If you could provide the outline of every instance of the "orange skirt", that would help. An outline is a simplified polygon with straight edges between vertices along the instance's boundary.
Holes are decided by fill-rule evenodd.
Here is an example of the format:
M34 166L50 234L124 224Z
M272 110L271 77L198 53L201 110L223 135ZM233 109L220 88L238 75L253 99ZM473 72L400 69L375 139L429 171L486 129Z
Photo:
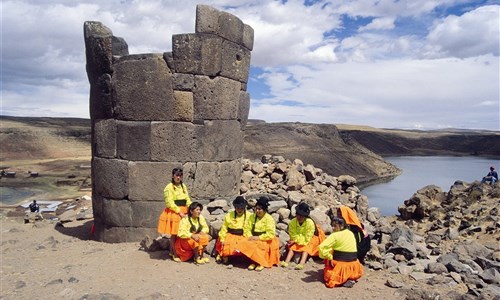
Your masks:
M321 228L320 226L316 225L316 226L318 230L318 236L314 235L311 239L307 245L300 245L296 244L296 243L289 247L289 250L296 252L306 252L311 256L318 256L319 254L319 246L325 239L326 238L324 232Z
M241 252L241 248L245 246L248 241L249 240L245 237L228 233L226 236L225 240L224 245L221 244L219 239L217 239L216 244L216 249L217 253L223 257L230 256L235 256L242 255Z
M209 234L200 233L200 238L198 242L197 242L191 238L187 239L177 238L175 242L175 251L177 255L181 261L187 261L193 257L196 250L200 255L209 242Z
M279 244L279 240L276 236L272 240L262 241L261 240L255 241L247 240L243 242L239 243L240 250L242 254L246 256L250 259L257 264L262 266L268 268L272 267L274 265L278 265L280 260Z
M165 208L162 212L159 218L158 225L157 229L158 233L163 234L177 235L180 222L181 218L179 214L168 208ZM187 214L187 206L179 206L180 212Z
M324 277L326 287L332 288L337 286L341 286L349 280L358 280L363 274L363 267L358 260L350 262L331 260L332 261L325 260Z

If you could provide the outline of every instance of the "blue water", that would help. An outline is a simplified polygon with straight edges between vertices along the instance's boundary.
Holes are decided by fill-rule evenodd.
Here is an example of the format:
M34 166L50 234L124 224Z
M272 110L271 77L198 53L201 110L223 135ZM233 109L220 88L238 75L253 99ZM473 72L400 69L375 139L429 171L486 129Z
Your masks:
M481 180L489 171L489 166L495 166L496 171L499 172L500 162L500 158L460 157L448 157L432 156L428 157L416 156L407 156L403 157L384 157L385 160L393 164L402 170L402 174L391 181L384 183L376 184L365 188L360 192L368 197L369 207L378 207L382 215L399 215L397 207L403 204L404 200L408 199L418 190L428 185L435 185L441 187L444 192L448 192L455 181L460 180L471 183L476 180Z
M7 187L0 187L0 204L8 205L12 205L18 203L21 199L32 196L36 193L33 193L35 192L24 189L18 189Z

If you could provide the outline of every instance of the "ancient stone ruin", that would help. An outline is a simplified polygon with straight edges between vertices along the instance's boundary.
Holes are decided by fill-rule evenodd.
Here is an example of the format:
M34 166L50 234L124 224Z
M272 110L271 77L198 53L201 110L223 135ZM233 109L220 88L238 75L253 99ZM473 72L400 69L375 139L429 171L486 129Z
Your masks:
M171 178L171 170L181 165L184 169L184 179L193 200L231 199L239 194L242 164L241 160L245 125L248 117L250 98L247 90L251 53L253 46L253 29L235 16L204 5L198 5L196 9L195 33L172 35L172 52L128 55L128 46L124 39L113 36L112 31L99 22L90 21L84 22L84 36L86 49L87 71L90 84L90 112L92 124L92 172L95 233L98 240L109 242L139 241L147 234L155 236L158 217L164 207L163 190Z

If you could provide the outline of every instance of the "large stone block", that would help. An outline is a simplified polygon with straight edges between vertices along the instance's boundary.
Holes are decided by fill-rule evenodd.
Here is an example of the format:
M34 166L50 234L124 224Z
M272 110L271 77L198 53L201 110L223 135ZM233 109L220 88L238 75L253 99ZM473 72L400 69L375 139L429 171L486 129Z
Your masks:
M116 158L116 121L113 119L105 119L96 121L94 127L94 138L95 154L97 157L110 158Z
M112 102L111 85L111 75L107 74L102 74L90 88L90 111L91 119L94 120L100 119L113 118L113 112L114 110Z
M131 121L117 121L117 137L116 141L117 145L117 157L122 159L135 160L150 160L151 156L151 122L147 122L141 121L137 122Z
M111 74L112 70L111 66L112 62L112 31L100 22L92 21L86 21L84 24L84 38L86 50L86 59L87 63L86 68L89 81L91 85L97 82L98 78L102 75L107 73Z
M151 122L151 160L156 161L179 162L196 161L200 159L200 147L196 138L195 129L197 126L191 123L183 122Z
M195 86L193 90L194 102L194 119L205 120L237 120L239 100L240 82L222 77L211 78L206 76L195 76Z
M244 24L243 32L242 45L248 49L249 51L253 50L254 38L254 31L252 27L246 24Z
M103 242L112 243L135 242L139 242L147 235L151 237L156 237L158 234L156 228L149 228L127 227L107 227L102 224L96 224L96 228L95 235L96 239Z
M242 46L233 42L224 40L222 44L222 64L221 71L220 75L225 77L239 81L245 83L249 82L248 81L249 72L251 56L251 51Z
M196 6L195 33L210 33L215 34L218 32L219 24L219 14L220 14L219 10L207 5L202 5L200 4Z
M125 199L128 195L128 162L123 160L102 158L94 157L92 161L93 175L93 185L95 189L95 193L92 194L97 194L103 197L114 199Z
M237 17L229 13L221 11L219 14L219 23L218 34L222 37L228 40L236 43L241 45L243 38L244 25L242 21Z
M104 199L103 204L104 217L103 222L106 226L127 227L146 227L153 228L157 227L158 219L165 206L164 202L117 200Z
M165 187L171 180L171 171L173 168L181 166L181 163L173 162L129 162L128 167L129 172L128 176L129 188L129 200L139 200L158 201L163 202L164 198L163 193Z
M174 91L174 101L175 103L173 108L172 106L172 119L175 121L179 121L192 122L194 117L193 93L188 91Z
M192 91L192 90L194 86L194 75L190 74L178 73L174 73L173 76L173 86L174 90L183 91Z
M243 151L244 137L243 133L240 129L240 123L235 120L214 120L212 121L205 121L203 126L197 127L196 134L198 140L201 148L202 160L207 161L224 161L233 160L241 158L242 152Z
M148 54L146 55L135 55L125 56L119 59L113 64L114 70L112 78L112 88L113 99L116 104L115 113L117 118L123 120L171 120L172 111L175 104L174 101L172 83L172 74L165 61L162 54Z
M220 197L234 197L239 194L239 188L241 172L241 159L237 160L217 163L218 162L198 162L196 165L196 176L192 185L191 192L191 198L210 199L214 199Z
M180 34L172 36L173 59L173 63L175 67L175 72L211 76L215 76L219 74L221 69L222 64L221 59L222 39L217 36L209 34Z
M241 130L244 131L248 120L250 105L250 95L249 93L244 91L240 91L240 98L238 110L238 122L239 120L241 126Z

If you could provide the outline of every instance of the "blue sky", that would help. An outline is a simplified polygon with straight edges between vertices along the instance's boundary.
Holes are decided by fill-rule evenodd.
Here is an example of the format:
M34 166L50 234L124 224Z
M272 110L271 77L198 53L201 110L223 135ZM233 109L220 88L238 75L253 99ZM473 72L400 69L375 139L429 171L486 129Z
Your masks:
M498 1L430 0L408 1L386 0L285 1L255 0L173 1L165 0L51 1L3 0L1 4L2 23L1 86L1 114L23 116L88 117L88 96L89 86L85 70L85 53L83 37L83 21L100 21L128 42L130 54L171 51L171 34L194 32L195 9L198 2L232 13L255 30L255 39L248 90L251 95L250 118L274 122L296 122L365 125L382 128L434 129L447 128L460 128L500 130L499 18L500 8Z

